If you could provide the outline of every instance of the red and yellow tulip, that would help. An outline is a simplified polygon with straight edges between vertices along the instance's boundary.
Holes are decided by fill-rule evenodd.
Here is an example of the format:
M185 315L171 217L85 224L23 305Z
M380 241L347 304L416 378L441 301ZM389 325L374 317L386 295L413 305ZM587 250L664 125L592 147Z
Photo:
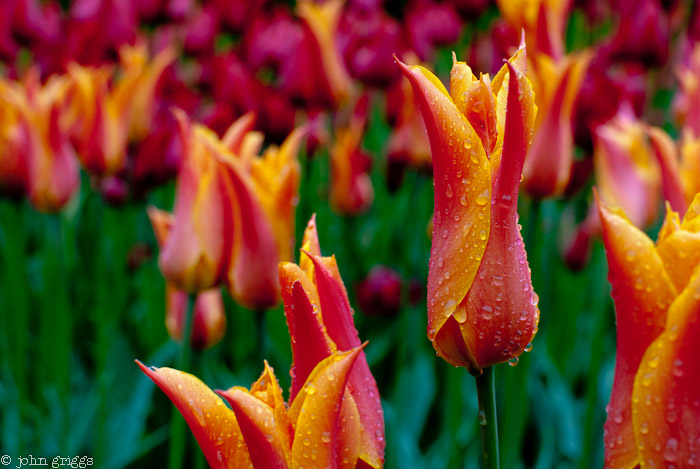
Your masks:
M19 158L26 166L26 185L32 205L41 212L55 212L63 208L77 190L80 184L78 160L68 137L60 122L60 112L65 102L68 83L64 76L52 76L43 86L39 80L38 72L31 71L24 82L5 83L2 87L2 106L13 106L17 111L17 120L12 129L12 140L21 154Z
M569 2L565 0L496 0L502 16L511 28L518 32L525 31L526 43L530 45L535 55L543 53L557 59L564 54L564 35L568 16Z
M318 55L318 62L322 68L320 82L334 107L342 106L354 93L353 84L342 57L336 43L336 36L341 15L345 0L331 0L321 3L311 0L302 0L297 4L296 11L297 15L302 18L311 33Z
M178 180L172 231L163 241L159 264L166 278L181 290L194 292L225 283L237 301L250 309L264 309L275 304L279 298L277 267L280 261L292 258L294 214L298 199L299 175L298 150L306 131L303 127L295 130L280 147L270 146L260 158L258 154L264 135L251 131L254 120L252 115L244 116L234 123L221 141L210 129L198 124L190 125L185 116L180 114L181 136L185 153ZM164 217L152 217L158 224Z
M230 404L230 410L220 398L195 376L169 368L149 368L139 363L142 369L172 400L191 428L211 467L218 468L254 467L259 468L333 467L352 469L359 467L382 468L384 459L384 422L379 394L353 323L352 312L334 257L321 257L314 218L305 231L300 264L280 263L279 273L293 353L292 386L288 403L284 401L282 391L272 369L265 363L265 371L249 390L241 387L216 392Z
M537 112L530 83L526 76L526 52L523 46L501 69L492 81L487 74L476 79L466 63L455 61L452 69L450 94L432 73L421 67L401 67L413 86L430 137L435 183L435 211L428 282L428 336L440 356L455 366L463 366L477 376L484 367L517 358L536 334L539 317L536 295L533 290L526 254L518 223L517 200L522 170Z
M322 257L315 222L315 215L306 228L301 250L300 264L280 263L279 274L287 321L290 331L293 355L292 380L290 398L294 400L319 363L341 350L345 352L359 347L361 343L354 325L352 309L334 257ZM358 458L370 467L379 468L383 466L385 445L383 413L377 387L363 352L361 352L348 379L349 399L352 403L351 408L361 430L359 441Z
M572 112L590 56L587 52L568 56L558 61L545 54L539 54L529 61L530 67L527 75L532 81L538 112L533 141L528 153L523 170L523 187L531 196L539 198L562 195L570 180L574 158L574 147L572 125Z
M696 196L683 220L669 208L656 245L619 210L612 209L597 197L609 267L609 278L616 310L617 334L617 352L613 388L607 409L608 417L605 424L605 467L688 467L700 461L700 373L694 364L700 349L700 196Z
M601 199L612 206L621 208L636 226L645 227L652 223L657 217L660 200L662 179L657 159L647 139L646 126L634 116L631 110L623 107L615 118L604 125L599 126L596 132L594 159L595 176Z
M156 85L165 68L174 58L173 50L165 49L149 63L146 45L140 44L136 46L124 46L120 51L120 78L112 88L114 66L103 66L99 68L85 67L71 62L67 67L71 83L69 105L63 112L62 118L70 132L82 163L86 170L99 176L110 175L123 170L126 164L127 146L130 141L141 141L149 134L154 113Z

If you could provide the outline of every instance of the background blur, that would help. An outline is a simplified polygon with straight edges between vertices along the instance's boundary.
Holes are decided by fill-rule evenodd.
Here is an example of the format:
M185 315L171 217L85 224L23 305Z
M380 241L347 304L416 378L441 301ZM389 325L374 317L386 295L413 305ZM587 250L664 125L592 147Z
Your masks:
M392 54L425 64L447 82L454 52L477 72L495 72L519 41L521 24L506 21L496 5L488 0L410 1L351 0L344 4L331 46L337 48L355 88L368 96L367 123L354 157L355 173L367 173L374 193L352 210L328 203L334 182L329 157L334 127L346 110L316 88L303 87L320 69L304 52L310 30L299 17L293 1L99 0L58 1L4 0L0 6L0 73L8 80L21 80L33 72L43 81L63 72L71 61L86 65L117 64L119 47L145 40L152 54L170 45L177 57L161 76L155 98L161 109L177 106L221 134L242 113L255 110L266 144L281 141L296 125L318 117L322 130L301 151L302 178L296 217L296 256L305 224L315 212L323 255L335 254L355 312L355 320L382 397L386 422L386 468L436 468L479 467L481 449L474 378L438 359L426 336L425 290L430 246L429 229L433 208L431 166L391 139L397 132L396 94L401 82ZM6 190L0 206L0 454L42 457L90 455L98 467L165 467L173 405L134 364L135 358L153 366L175 366L179 348L165 329L165 282L157 264L158 249L145 207L172 208L178 160L157 159L168 146L148 147L156 161L145 175L135 172L138 143L128 146L128 168L108 179L81 170L79 189L57 213L39 213L21 191ZM611 386L615 351L615 324L604 252L594 233L575 243L588 212L594 180L595 127L606 123L626 106L632 118L660 126L678 139L683 123L673 112L680 66L687 63L700 23L695 2L643 0L634 3L591 1L533 2L562 12L564 53L589 48L592 57L583 76L570 127L575 143L573 178L558 197L535 198L521 194L520 219L541 312L540 328L530 352L522 355L517 366L497 366L497 386L503 467L602 467L603 423ZM191 372L213 388L250 385L262 371L255 313L239 306L225 293L227 332L218 346L194 354ZM290 343L280 306L265 313L264 352L285 390L289 389ZM652 234L659 228L661 201L650 202L655 213L644 227ZM202 464L195 444L188 432L188 465Z

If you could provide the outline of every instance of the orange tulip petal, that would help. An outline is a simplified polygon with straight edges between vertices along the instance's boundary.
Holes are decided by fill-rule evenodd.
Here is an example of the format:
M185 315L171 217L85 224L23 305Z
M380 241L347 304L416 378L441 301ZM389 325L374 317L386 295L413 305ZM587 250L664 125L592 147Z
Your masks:
M612 211L600 199L596 192L596 201L601 219L603 235L609 266L609 280L612 286L612 294L615 302L617 329L617 351L614 380L604 428L605 452L605 465L611 467L633 467L637 460L631 416L631 400L635 374L644 353L651 342L663 331L667 310L676 295L676 291L664 267L662 260L650 239L621 215Z
M170 233L174 219L173 215L163 210L158 209L152 205L147 208L147 213L152 226L157 243L161 247L166 243Z
M291 421L289 417L287 405L284 399L282 390L272 368L265 359L264 364L264 370L260 377L250 388L250 394L254 396L272 408L278 432L285 448L290 449L293 436L293 429Z
M295 436L292 446L292 467L336 467L337 457L344 453L344 449L339 447L338 423L347 381L350 373L362 349L358 347L346 352L338 352L319 363L310 375L302 390L292 403L289 413L295 425Z
M212 468L221 469L225 468L232 469L251 466L250 456L234 414L215 393L197 378L192 375L170 368L160 368L148 367L136 360L142 371L158 385L178 409L192 431L209 464Z
M466 295L474 280L486 246L490 229L491 180L488 160L480 138L464 115L460 112L436 77L422 67L408 67L399 62L404 73L413 86L427 128L433 154L433 167L435 179L435 211L428 283L428 338L432 340Z
M265 403L242 388L233 388L226 391L217 391L217 393L228 401L234 412L249 451L253 467L276 469L286 469L289 448L285 447L278 431L273 410Z
M697 365L697 359L700 353L700 277L697 271L688 286L673 303L668 311L668 317L665 330L647 349L637 371L632 396L632 418L639 460L641 467L691 467L700 463L700 369Z

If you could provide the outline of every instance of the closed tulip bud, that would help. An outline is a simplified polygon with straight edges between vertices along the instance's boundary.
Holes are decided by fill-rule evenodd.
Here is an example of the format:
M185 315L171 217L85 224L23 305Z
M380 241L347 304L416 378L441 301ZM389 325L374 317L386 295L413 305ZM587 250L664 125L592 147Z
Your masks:
M200 292L196 295L193 306L190 345L193 349L204 350L212 347L220 342L226 332L226 318L220 288L215 288ZM169 336L176 341L182 341L189 299L189 295L185 292L179 290L171 285L166 285L166 312L165 323Z
M700 373L694 364L700 351L700 255L700 196L696 196L683 220L667 206L667 215L656 244L626 218L622 211L613 209L596 196L609 267L609 275L616 312L617 348L613 385L604 428L605 467L690 467L700 459L698 440L700 433Z
M435 180L435 211L428 281L428 336L439 355L453 365L466 367L472 374L479 375L485 367L517 358L527 347L537 330L539 315L537 296L533 291L526 254L518 223L517 200L522 170L537 112L530 83L526 76L526 53L523 46L501 69L492 81L487 74L476 79L466 63L454 61L449 93L435 76L424 68L400 65L413 86L426 124L433 154L433 169Z

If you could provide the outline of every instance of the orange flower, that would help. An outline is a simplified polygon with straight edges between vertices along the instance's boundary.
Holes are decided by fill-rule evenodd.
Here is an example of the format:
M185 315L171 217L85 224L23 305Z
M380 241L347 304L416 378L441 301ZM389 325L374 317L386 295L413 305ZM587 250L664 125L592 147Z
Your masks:
M582 80L589 58L589 53L568 56L560 61L555 61L550 57L541 53L530 61L531 66L528 75L533 81L533 87L539 112L537 117L534 139L527 156L523 170L523 179L524 189L534 197L542 198L562 195L569 182L574 158L574 149L572 129L572 108L581 86Z
M80 183L78 161L67 134L60 124L60 111L65 102L67 83L65 77L52 76L45 85L41 85L37 71L32 70L24 83L15 82L2 87L3 95L3 105L14 106L18 112L17 126L13 129L13 140L22 154L19 158L25 161L28 193L30 201L35 208L42 212L55 212L63 208L77 190Z
M634 467L689 466L700 461L700 371L694 364L700 351L700 221L700 196L696 196L682 222L677 214L667 207L667 215L656 245L619 210L610 209L596 194L609 266L609 278L616 309L617 335L617 349L615 373L605 426L605 467Z
M367 155L361 147L366 125L368 108L368 96L364 95L357 103L353 112L348 126L336 128L334 142L330 150L331 181L330 202L333 210L343 215L357 215L363 213L369 209L374 199L374 189L368 173L371 167L371 156Z
M226 319L221 292L219 287L197 293L194 301L190 341L190 345L193 349L204 350L210 348L219 343L226 333ZM165 323L169 336L176 341L182 341L185 326L186 314L189 300L188 293L180 290L169 284L166 287L166 310Z
M440 356L455 366L463 366L477 376L485 366L516 359L534 337L539 319L536 295L533 291L526 254L518 224L517 199L522 169L536 115L536 105L529 81L526 77L526 52L523 46L491 81L488 75L476 78L465 63L455 61L451 73L451 90L450 94L435 76L424 68L401 66L414 88L427 128L433 154L433 170L435 181L435 210L428 284L428 336Z
M352 309L334 257L322 257L315 223L314 215L306 228L301 250L300 264L280 263L279 274L287 321L290 332L293 356L292 379L290 398L294 400L317 365L337 351L348 351L360 346L361 343L354 325ZM376 384L367 363L364 352L361 352L349 377L349 398L358 414L358 424L361 429L359 441L359 458L370 467L379 468L383 466L385 448L383 413Z
M265 369L260 377L248 390L239 386L216 392L227 400L233 410L228 408L220 397L194 376L171 368L150 368L137 361L142 370L163 390L184 417L211 467L215 469L249 467L264 469L285 469L289 467L322 467L355 468L360 432L353 401L347 398L349 386L348 377L362 349L358 347L346 352L336 352L318 364L308 378L301 393L287 406L282 397L282 391L273 371L265 361Z

